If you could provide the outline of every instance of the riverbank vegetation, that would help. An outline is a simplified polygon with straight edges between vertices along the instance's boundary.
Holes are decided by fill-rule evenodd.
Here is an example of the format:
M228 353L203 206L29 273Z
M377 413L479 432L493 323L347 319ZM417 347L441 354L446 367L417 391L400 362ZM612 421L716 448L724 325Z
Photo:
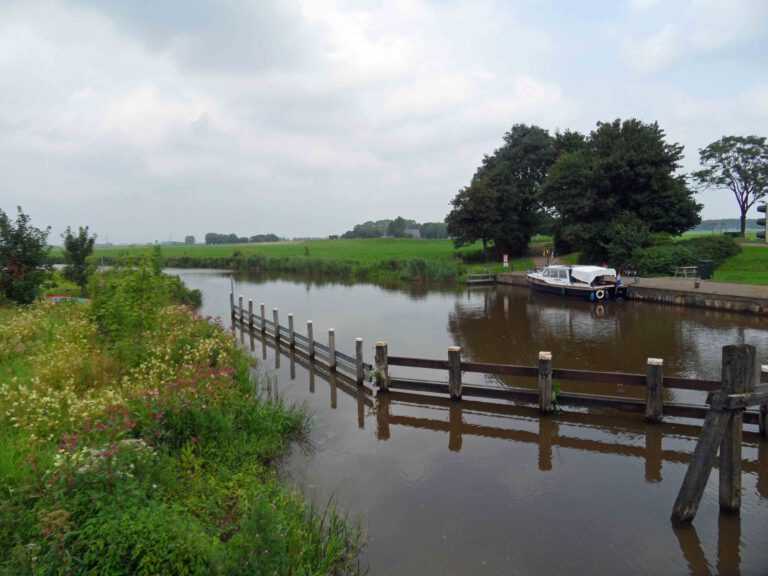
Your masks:
M222 327L178 304L180 287L145 258L130 268L103 272L90 281L91 303L38 303L24 308L3 308L0 317L0 551L0 574L326 574L341 571L354 555L357 534L332 508L320 514L277 480L274 465L290 441L306 433L307 414L286 406L277 397L264 394L265 384L253 379L251 358L239 350Z

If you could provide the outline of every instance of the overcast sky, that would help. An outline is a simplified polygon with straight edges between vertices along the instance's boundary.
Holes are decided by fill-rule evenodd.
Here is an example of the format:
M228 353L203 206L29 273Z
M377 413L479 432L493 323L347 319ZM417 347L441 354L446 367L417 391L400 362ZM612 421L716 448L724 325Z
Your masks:
M632 118L659 122L670 140L685 145L685 171L698 168L698 150L724 135L768 135L768 0L472 0L238 0L193 2L189 0L0 0L0 208L12 215L19 203L37 227L52 226L50 241L57 244L65 226L89 225L103 243L180 240L190 233L200 241L208 231L246 235L271 232L285 237L337 235L364 221L401 216L421 221L442 221L456 192L468 182L484 155L501 146L503 134L517 122L589 132L598 121ZM704 218L738 217L738 207L728 191L699 193Z

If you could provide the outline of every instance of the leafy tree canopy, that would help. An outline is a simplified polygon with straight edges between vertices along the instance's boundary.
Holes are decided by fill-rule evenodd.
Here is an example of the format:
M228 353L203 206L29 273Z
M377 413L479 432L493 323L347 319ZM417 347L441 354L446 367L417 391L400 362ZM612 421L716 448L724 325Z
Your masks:
M31 225L29 216L23 213L21 206L17 208L16 221L12 221L0 208L0 293L3 297L16 302L26 304L33 302L38 295L41 286L50 274L50 266L47 262L49 249L47 245L47 240L50 228L42 230Z
M574 137L569 138L570 151L564 151L553 165L544 187L544 202L558 220L555 229L556 249L561 252L580 250L584 259L594 261L619 258L628 247L613 247L622 236L642 245L649 243L651 233L664 232L677 235L700 222L701 205L696 203L684 177L677 174L683 154L682 145L666 142L664 132L657 123L647 124L635 119L622 121L618 119L608 123L599 123L580 146Z
M457 247L481 240L485 249L491 240L497 250L517 255L524 252L542 216L540 197L541 187L556 157L555 140L547 131L539 127L517 124L504 135L504 145L490 156L486 156L473 177L469 186L461 189L451 202L453 208L447 217L448 231Z
M725 136L700 150L700 162L704 169L694 173L693 178L703 188L715 188L730 189L734 195L740 210L740 235L744 237L748 210L759 200L768 195L768 147L765 137L754 136Z
M86 262L88 257L92 254L94 245L97 235L89 236L87 225L86 227L79 227L77 235L73 233L70 227L68 227L62 237L64 241L64 247L65 251L64 256L66 263L63 276L79 285L83 294L85 291L85 287L88 281L88 267Z

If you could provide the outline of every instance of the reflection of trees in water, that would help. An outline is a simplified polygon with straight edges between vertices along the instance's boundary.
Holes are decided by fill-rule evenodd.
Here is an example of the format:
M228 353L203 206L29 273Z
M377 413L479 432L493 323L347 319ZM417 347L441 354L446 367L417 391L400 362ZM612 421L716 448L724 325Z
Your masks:
M720 373L721 346L744 341L755 345L762 350L768 349L768 320L747 315L717 312L712 314L700 309L626 301L592 302L533 293L525 288L497 286L486 290L472 292L457 300L448 320L448 328L455 342L462 347L464 357L477 361L530 365L535 364L538 351L552 351L556 367L591 370L644 373L647 357L664 358L664 374L717 379Z

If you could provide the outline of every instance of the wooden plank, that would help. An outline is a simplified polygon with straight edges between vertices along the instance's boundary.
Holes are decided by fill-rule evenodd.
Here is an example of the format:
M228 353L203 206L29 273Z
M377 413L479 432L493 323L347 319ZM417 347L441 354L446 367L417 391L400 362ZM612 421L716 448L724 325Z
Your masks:
M725 394L718 394L708 412L701 433L695 449L693 459L688 468L673 508L671 519L673 523L678 524L689 523L694 519L719 447L725 433L725 428L732 414L721 410L725 400Z
M637 374L602 372L596 372L566 369L553 369L552 377L556 380L565 380L607 383L645 387L646 383L646 376Z
M720 389L721 384L719 381L705 380L700 380L672 377L664 377L664 384L665 388L695 390L704 391L715 391Z
M446 360L428 359L412 358L406 357L388 356L388 364L393 365L420 368L437 369L448 370L448 364Z
M499 364L474 362L469 362L463 361L461 364L462 371L467 372L497 375L515 376L536 378L538 375L538 369L535 367L519 366Z

